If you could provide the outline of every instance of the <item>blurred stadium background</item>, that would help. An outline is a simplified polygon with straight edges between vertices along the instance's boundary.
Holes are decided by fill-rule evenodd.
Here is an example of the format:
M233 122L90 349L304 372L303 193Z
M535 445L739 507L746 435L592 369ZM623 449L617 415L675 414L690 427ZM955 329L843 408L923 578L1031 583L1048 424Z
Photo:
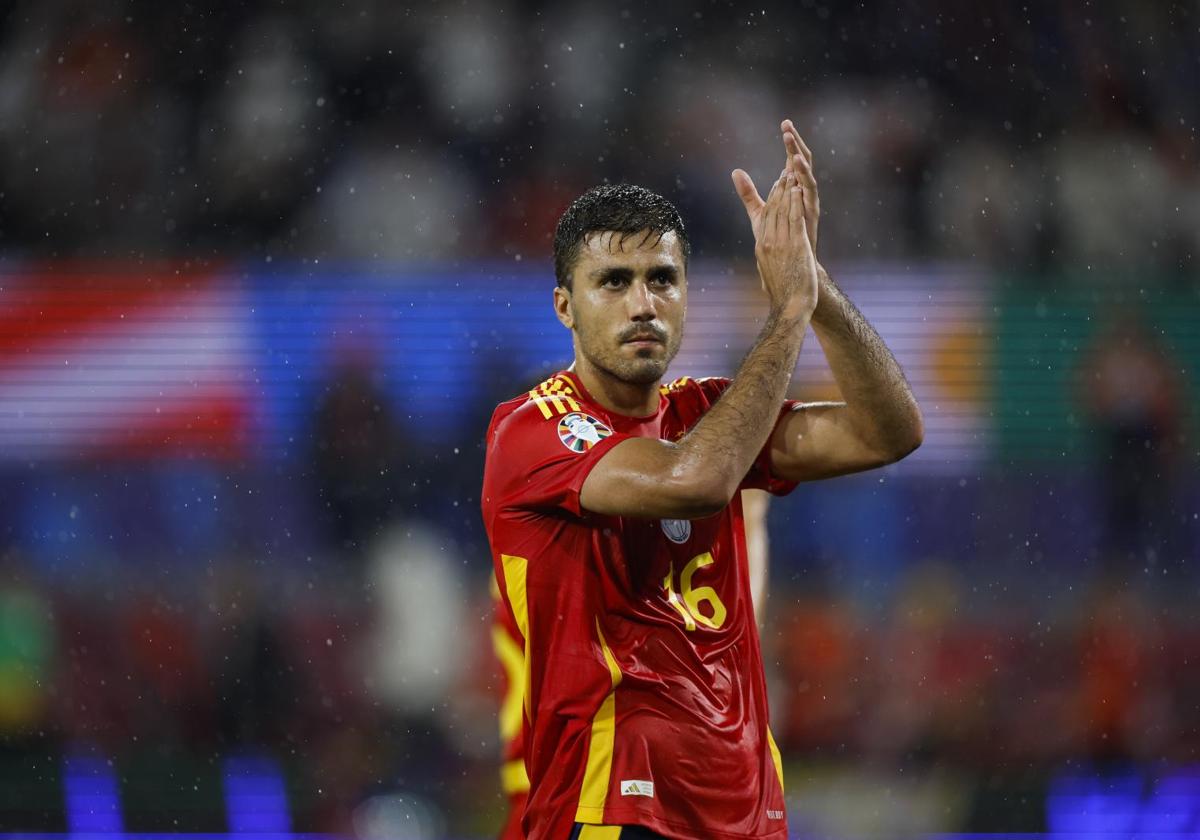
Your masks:
M490 562L477 508L483 432L492 407L567 361L570 343L551 315L550 233L566 201L599 179L642 182L680 203L696 246L688 333L677 374L730 373L762 314L745 220L727 176L738 165L767 183L780 168L778 120L791 115L815 152L824 205L820 254L903 361L928 417L925 446L885 471L803 487L771 509L771 579L763 639L795 837L851 838L1031 832L1066 837L1193 836L1200 828L1200 573L1200 484L1196 472L1200 345L1200 6L1194 3L821 2L734 4L441 3L4 2L0 46L0 834L183 833L488 838L502 818L496 724L501 674L490 653ZM836 396L811 340L795 379L795 397Z

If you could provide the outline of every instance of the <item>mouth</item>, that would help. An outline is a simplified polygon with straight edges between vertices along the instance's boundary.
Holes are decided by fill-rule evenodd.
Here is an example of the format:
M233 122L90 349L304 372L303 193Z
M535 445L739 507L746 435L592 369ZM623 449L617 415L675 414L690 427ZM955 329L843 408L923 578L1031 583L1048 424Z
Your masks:
M641 354L649 352L653 352L663 346L662 342L655 338L636 338L626 340L623 345L632 348L636 353Z

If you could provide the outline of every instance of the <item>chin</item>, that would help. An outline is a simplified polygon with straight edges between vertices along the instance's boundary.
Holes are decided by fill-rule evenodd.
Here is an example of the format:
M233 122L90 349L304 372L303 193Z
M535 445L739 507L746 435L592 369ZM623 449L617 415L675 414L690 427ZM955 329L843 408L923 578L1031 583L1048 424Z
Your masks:
M623 366L618 375L621 380L630 384L643 385L649 385L657 383L665 375L667 366L665 363L654 360L646 360L646 361Z

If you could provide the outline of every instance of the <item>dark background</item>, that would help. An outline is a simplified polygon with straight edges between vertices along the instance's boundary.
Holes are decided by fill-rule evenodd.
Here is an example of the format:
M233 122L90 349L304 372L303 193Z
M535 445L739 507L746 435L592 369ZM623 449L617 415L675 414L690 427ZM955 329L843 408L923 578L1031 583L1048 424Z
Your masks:
M675 373L731 373L762 315L747 224L727 174L739 165L767 185L782 165L778 121L791 116L814 151L823 207L819 254L899 354L927 412L927 443L913 458L880 472L803 487L771 508L772 570L763 641L795 835L807 837L923 836L941 832L1186 832L1200 827L1198 582L1200 486L1196 480L1200 216L1200 8L1194 3L823 3L695 4L99 3L41 0L0 7L0 831L290 831L423 838L488 836L501 818L495 717L501 682L490 652L490 562L477 510L482 436L491 408L567 362L571 345L550 315L552 225L568 201L599 180L641 182L679 203L695 247L688 341ZM793 396L837 397L810 339Z

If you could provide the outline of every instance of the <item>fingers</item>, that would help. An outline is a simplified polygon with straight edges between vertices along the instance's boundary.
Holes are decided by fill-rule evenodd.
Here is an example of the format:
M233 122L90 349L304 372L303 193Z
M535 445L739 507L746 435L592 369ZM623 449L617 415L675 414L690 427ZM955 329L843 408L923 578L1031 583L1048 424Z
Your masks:
M790 230L791 235L806 235L804 213L805 208L803 187L793 178L792 184L789 188L789 205L788 210Z
M802 186L811 191L815 191L817 186L815 176L810 162L805 159L801 154L795 154L792 159L795 172L798 180Z
M783 133L783 137L785 148L787 152L786 166L789 171L796 172L796 158L803 155L796 135L794 131L785 129ZM784 126L790 125L790 121L785 121Z
M789 146L789 153L794 154L798 153L802 155L811 168L812 162L812 153L805 143L791 120L787 119L781 123L781 129L785 136L785 144Z
M780 177L779 188L778 206L775 216L775 234L779 243L785 242L790 234L790 220L794 203L794 197L792 189L794 184L794 178L790 172L786 172Z
M795 175L799 184L803 190L803 202L805 210L805 223L807 235L814 250L816 246L818 221L820 212L818 188L813 167L812 152L800 136L792 121L788 119L781 123L785 146L789 152L788 167Z
M784 170L779 176L772 186L771 190L767 198L767 203L780 200L787 174Z
M749 174L741 169L735 169L732 173L732 179L737 193L744 205L752 224L764 208L765 203L759 194Z

